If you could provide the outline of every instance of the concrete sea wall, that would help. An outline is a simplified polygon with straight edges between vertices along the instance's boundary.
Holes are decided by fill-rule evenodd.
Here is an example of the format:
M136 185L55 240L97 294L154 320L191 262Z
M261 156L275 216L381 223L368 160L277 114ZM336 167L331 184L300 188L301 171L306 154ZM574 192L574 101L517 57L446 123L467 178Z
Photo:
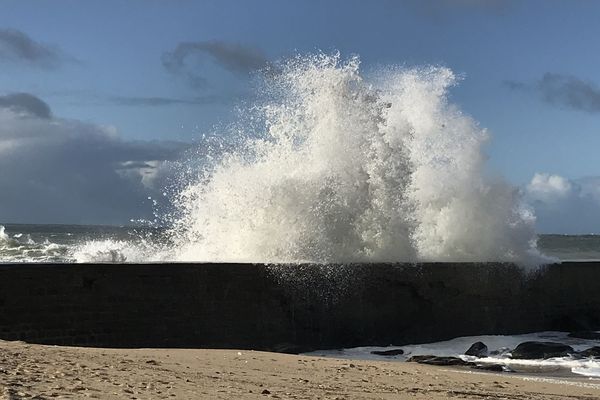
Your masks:
M373 345L403 344L441 340L463 335L520 333L547 330L581 330L600 329L600 262L566 262L548 266L534 274L524 275L515 265L492 263L481 264L459 263L335 265L189 264L142 264L0 265L0 339L40 343L119 347L199 347L260 349L292 352L313 349Z

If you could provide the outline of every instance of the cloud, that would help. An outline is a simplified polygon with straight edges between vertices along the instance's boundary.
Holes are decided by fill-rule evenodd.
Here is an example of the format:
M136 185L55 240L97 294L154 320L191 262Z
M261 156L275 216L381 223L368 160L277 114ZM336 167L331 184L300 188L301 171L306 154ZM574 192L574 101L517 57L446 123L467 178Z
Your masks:
M53 68L58 66L64 61L69 58L58 49L52 46L35 41L26 34L20 31L12 29L0 29L0 62L7 61L46 68Z
M573 189L573 185L566 178L556 175L535 173L531 181L527 186L527 191L529 195L536 199L548 202L553 202L557 200L562 199L570 195Z
M183 42L178 44L174 50L164 53L162 57L162 63L166 70L175 75L179 75L184 76L193 87L200 88L206 86L207 80L205 76L198 72L198 66L189 66L188 61L194 57L197 61L202 62L208 59L212 61L220 67L234 74L246 75L251 72L265 68L269 64L268 60L264 54L260 49L240 44L213 40L214 41Z
M122 224L134 219L152 218L153 204L147 197L161 198L162 187L168 177L164 174L191 145L185 143L161 141L129 141L120 137L114 128L54 117L49 112L47 117L36 115L26 118L12 107L0 107L0 222L42 223L89 223Z
M14 93L0 96L0 108L9 109L18 114L23 114L40 118L49 119L51 116L51 111L49 106L42 100L28 93Z
M536 173L524 190L524 199L535 211L537 218L537 230L543 233L561 233L566 234L589 233L600 233L600 226L598 222L600 218L600 177L589 177L573 180L568 179L558 175L543 173Z
M591 113L595 113L600 112L600 88L591 82L583 80L573 76L551 73L545 73L542 78L533 84L529 84L521 82L511 81L503 82L507 87L513 90L533 92L546 102L553 105Z

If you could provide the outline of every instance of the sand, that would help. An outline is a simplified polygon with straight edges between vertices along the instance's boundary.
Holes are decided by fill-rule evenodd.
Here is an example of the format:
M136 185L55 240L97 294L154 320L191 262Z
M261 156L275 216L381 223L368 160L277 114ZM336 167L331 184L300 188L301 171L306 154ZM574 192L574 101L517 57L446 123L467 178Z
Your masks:
M381 361L354 361L241 350L172 349L114 349L47 346L0 341L0 395L4 399L96 398L101 399L239 399L421 399L600 399L600 381L582 378L531 380L523 376L470 371L466 369L427 366L408 363Z

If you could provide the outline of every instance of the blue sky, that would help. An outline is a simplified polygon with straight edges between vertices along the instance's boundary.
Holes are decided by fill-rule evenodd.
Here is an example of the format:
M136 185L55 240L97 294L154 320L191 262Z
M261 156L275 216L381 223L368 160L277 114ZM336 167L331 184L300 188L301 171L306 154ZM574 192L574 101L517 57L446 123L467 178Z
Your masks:
M588 1L411 0L407 1L362 0L316 1L188 1L182 0L94 1L60 0L52 1L4 0L0 17L0 32L19 32L53 54L49 59L27 60L0 50L0 95L25 92L45 101L57 117L116 130L123 140L191 141L220 121L231 119L233 104L249 95L248 80L240 73L210 62L195 65L196 70L172 71L165 67L165 54L174 52L180 43L208 43L212 41L246 47L257 53L255 59L276 60L298 53L339 50L344 55L359 54L366 72L388 64L414 65L431 64L445 65L465 77L460 86L452 90L452 100L492 132L493 139L488 148L491 170L502 174L514 185L527 187L536 173L549 177L545 181L552 190L553 174L567 181L577 193L596 190L581 179L600 175L600 55L598 51L600 2ZM565 227L546 225L543 230L586 231L600 224ZM192 85L186 72L205 79L205 85Z

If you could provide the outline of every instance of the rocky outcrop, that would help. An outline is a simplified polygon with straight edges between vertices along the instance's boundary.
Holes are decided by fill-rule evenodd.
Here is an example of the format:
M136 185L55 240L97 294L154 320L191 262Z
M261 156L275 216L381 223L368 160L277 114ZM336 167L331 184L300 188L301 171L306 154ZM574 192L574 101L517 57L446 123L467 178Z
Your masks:
M578 353L581 356L585 357L589 357L600 358L600 346L594 346L594 347L587 349Z
M483 357L487 356L488 352L488 346L481 342L477 342L472 345L469 348L464 354L466 355L478 357Z
M439 366L475 366L476 364L472 362L465 361L460 358L456 357L448 357L428 355L416 355L418 356L413 356L408 359L407 362L414 362L422 364L434 365Z
M371 351L371 354L382 356L386 356L388 357L402 355L405 353L402 349L392 349L390 350L386 350L378 351L380 350Z
M524 342L518 345L515 349L511 351L511 358L516 359L545 359L555 357L563 357L575 353L574 349L570 346L559 343L551 342L541 342L532 341L528 342Z

